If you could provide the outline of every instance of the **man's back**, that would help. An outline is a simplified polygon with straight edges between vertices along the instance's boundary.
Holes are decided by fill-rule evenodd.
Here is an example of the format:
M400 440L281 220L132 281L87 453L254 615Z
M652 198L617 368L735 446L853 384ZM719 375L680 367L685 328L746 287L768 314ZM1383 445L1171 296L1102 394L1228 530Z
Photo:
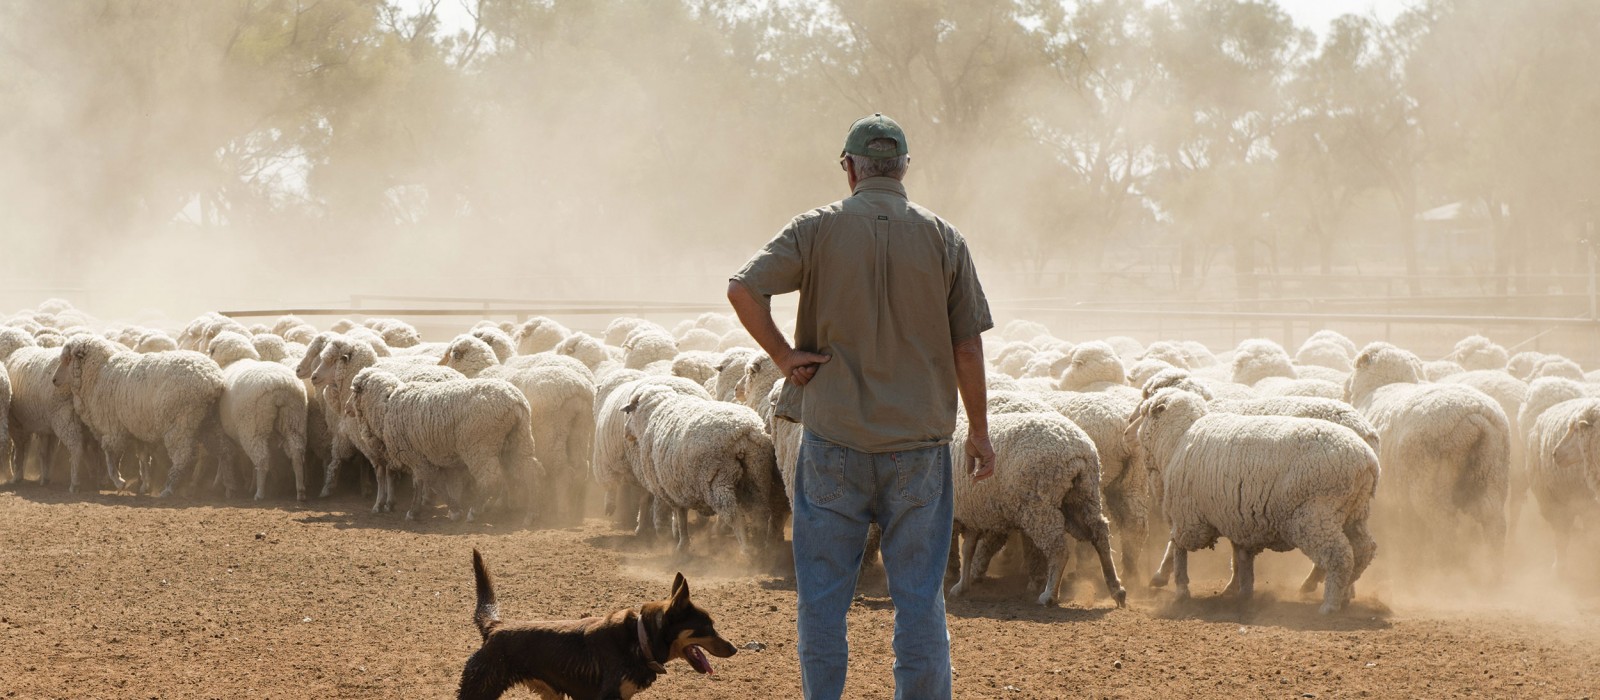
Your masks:
M803 391L797 386L788 386L778 414L796 418L819 436L864 452L887 452L946 443L954 429L957 394L951 340L972 337L991 325L966 244L955 229L929 211L909 201L901 183L888 177L861 179L851 197L798 216L734 278L760 297L801 290L794 346L833 358L805 388L799 414L793 410Z

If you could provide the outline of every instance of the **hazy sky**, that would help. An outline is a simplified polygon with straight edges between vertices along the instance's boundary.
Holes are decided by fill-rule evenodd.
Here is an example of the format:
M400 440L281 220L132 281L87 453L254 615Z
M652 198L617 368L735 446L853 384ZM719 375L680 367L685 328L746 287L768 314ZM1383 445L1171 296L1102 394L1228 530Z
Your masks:
M1310 27L1320 35L1324 34L1333 19L1346 14L1363 14L1374 12L1384 21L1390 20L1418 0L1277 0L1277 4L1293 16L1297 24ZM463 28L471 21L463 6L464 0L444 0L439 7L440 19L445 28L452 31ZM426 0L403 0L417 6L423 6Z

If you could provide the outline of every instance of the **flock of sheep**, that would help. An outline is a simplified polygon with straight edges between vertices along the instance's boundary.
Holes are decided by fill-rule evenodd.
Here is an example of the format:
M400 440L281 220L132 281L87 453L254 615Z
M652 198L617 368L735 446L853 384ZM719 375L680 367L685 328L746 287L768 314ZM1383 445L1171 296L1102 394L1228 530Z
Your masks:
M341 321L322 331L291 315L252 327L218 314L201 315L177 333L101 324L59 301L0 321L0 460L17 483L32 455L44 482L63 460L74 489L106 487L146 493L179 489L205 490L204 477L232 496L240 473L254 474L254 498L266 498L272 465L288 463L299 499L307 498L307 464L320 465L323 497L341 486L340 469L358 461L371 467L375 513L394 509L396 475L409 475L412 486L406 519L424 517L431 500L445 503L451 518L496 512L531 523L562 524L581 520L590 483L602 487L606 512L645 537L666 534L680 548L689 547L689 510L714 517L712 531L730 532L748 557L781 550L802 427L772 416L771 406L783 384L776 368L729 316L709 313L668 328L637 318L617 318L595 337L540 317L518 324L483 321L448 342L424 342L414 327L396 320ZM1446 360L1431 362L1384 342L1361 347L1331 331L1316 332L1293 354L1269 340L1248 340L1221 354L1193 342L1140 343L1126 336L1072 344L1037 323L1014 320L990 335L990 432L999 463L994 479L955 479L954 596L969 591L1013 534L1019 534L1040 604L1054 601L1074 539L1095 550L1109 595L1123 604L1122 578L1140 576L1150 528L1166 529L1167 545L1150 583L1188 593L1188 553L1227 538L1233 550L1231 590L1248 598L1254 586L1254 556L1265 550L1301 550L1314 564L1302 590L1323 589L1323 613L1343 608L1383 539L1396 557L1436 557L1465 571L1477 559L1494 571L1528 490L1555 533L1560 566L1576 520L1600 511L1600 390L1570 359L1527 352L1513 356L1481 335L1461 340Z

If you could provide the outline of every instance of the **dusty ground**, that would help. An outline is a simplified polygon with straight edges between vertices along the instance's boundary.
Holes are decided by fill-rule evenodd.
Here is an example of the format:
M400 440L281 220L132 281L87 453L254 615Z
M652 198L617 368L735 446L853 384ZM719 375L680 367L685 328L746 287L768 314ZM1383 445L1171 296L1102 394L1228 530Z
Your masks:
M502 607L511 617L577 617L664 596L674 568L689 575L697 600L716 614L723 634L739 645L757 640L767 646L720 661L712 677L695 676L680 662L644 698L797 698L793 584L781 578L729 573L724 545L701 538L698 557L683 559L636 546L599 519L575 529L527 531L435 521L412 527L391 516L372 516L355 497L315 503L311 507L173 504L114 494L80 497L32 485L0 497L0 698L451 698L462 661L475 649L469 549L481 547L498 577ZM1600 603L1570 594L1453 612L1451 606L1386 602L1381 585L1366 587L1354 610L1324 618L1288 588L1305 565L1288 554L1263 565L1262 585L1277 588L1248 607L1211 597L1222 585L1221 554L1204 553L1195 602L1175 603L1168 592L1137 593L1128 610L1114 610L1085 577L1078 577L1073 598L1058 609L1042 609L1024 601L1019 576L1004 577L949 607L958 698L1197 697L1505 697L1584 698L1600 693ZM891 698L890 605L879 585L868 585L852 613L852 698Z

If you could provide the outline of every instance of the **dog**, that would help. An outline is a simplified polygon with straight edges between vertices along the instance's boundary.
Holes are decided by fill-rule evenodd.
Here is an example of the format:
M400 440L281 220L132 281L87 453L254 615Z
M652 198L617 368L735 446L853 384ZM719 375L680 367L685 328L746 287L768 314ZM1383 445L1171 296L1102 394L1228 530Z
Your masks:
M726 658L736 654L735 647L716 633L712 617L691 601L689 586L680 572L675 576L670 595L663 600L644 603L640 608L619 610L605 616L555 621L501 621L490 575L477 548L472 551L477 600L474 618L484 644L466 661L458 691L459 700L493 700L515 685L524 685L545 700L626 700L648 687L667 670L664 664L680 658L702 675L714 672L705 654Z

